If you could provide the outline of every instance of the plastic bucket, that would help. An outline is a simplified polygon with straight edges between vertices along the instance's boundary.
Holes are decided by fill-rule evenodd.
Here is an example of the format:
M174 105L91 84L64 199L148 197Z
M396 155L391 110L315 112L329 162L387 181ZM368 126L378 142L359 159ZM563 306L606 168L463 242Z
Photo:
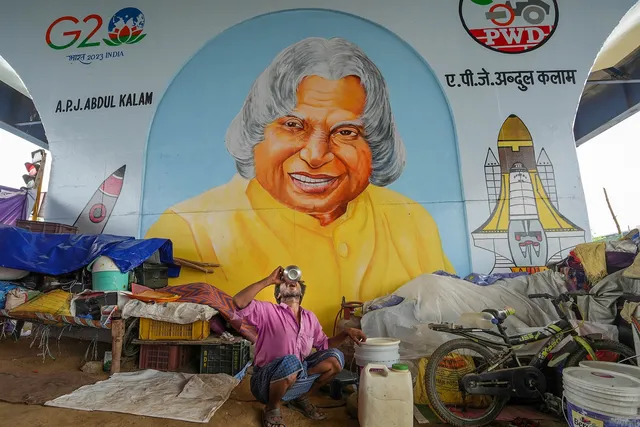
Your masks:
M569 425L575 427L636 427L640 425L640 380L627 374L601 369L586 367L566 368L563 373L564 397L567 401L566 414Z
M638 427L640 424L640 416L636 417L619 416L614 414L592 411L574 403L569 398L565 397L566 401L567 420L570 427Z
M632 376L640 381L640 367L610 362L596 361L583 361L579 363L579 367L584 367L603 370L620 373L626 375Z
M363 367L370 363L386 365L390 369L394 363L398 363L400 357L399 352L399 345L401 341L389 338L368 338L367 340L359 345L355 346L355 359L358 366Z

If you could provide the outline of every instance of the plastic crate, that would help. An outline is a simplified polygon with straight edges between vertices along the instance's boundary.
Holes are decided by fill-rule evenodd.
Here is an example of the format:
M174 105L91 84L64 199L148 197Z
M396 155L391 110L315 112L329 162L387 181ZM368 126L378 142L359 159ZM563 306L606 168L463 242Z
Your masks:
M139 363L139 369L153 369L163 371L177 371L182 368L190 362L193 355L193 346L167 345L150 345L144 344L140 346Z
M178 324L153 320L145 318L140 318L139 331L139 339L144 340L191 340L193 341L206 339L210 334L209 322L205 321L199 321L189 324Z
M238 343L228 344L205 345L201 346L200 357L200 374L213 374L224 373L233 376L242 370L250 360L250 345L248 341L243 341Z
M135 283L154 289L159 289L168 286L168 268L166 265L144 263L134 269Z
M56 234L77 234L77 227L57 223L49 222L36 221L22 220L16 220L16 227L31 231L32 232Z

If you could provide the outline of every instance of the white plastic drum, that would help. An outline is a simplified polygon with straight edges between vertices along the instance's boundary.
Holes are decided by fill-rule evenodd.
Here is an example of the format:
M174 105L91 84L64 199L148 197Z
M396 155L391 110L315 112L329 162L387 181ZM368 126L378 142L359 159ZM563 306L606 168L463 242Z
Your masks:
M640 425L640 380L628 375L612 371L587 367L566 368L563 373L564 396L567 402L567 413L571 426L577 427L585 425L583 419L605 427L624 427Z
M26 271L14 269L4 267L0 267L0 280L8 281L17 280L21 279L27 276L30 272Z
M637 379L640 381L640 367L629 365L610 362L596 361L583 361L579 363L579 367L585 367L594 369L598 369L628 375Z
M365 342L355 346L355 359L358 366L363 367L370 363L382 364L387 366L390 369L394 363L398 363L400 357L399 352L399 347L400 341L392 338L368 338Z

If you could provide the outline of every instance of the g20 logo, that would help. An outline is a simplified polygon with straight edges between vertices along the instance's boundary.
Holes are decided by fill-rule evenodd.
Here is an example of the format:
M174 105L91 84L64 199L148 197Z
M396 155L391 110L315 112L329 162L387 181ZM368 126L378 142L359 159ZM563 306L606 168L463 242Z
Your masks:
M103 25L103 18L95 13L82 18L82 23L94 25L89 33L81 40L84 31L78 28L81 21L73 16L64 16L53 21L47 29L45 36L45 41L52 49L61 50L74 46L79 41L78 48L96 47L102 43L94 38ZM134 44L139 42L147 35L143 33L145 22L144 14L138 9L131 6L120 10L112 16L107 25L107 38L102 38L102 42L113 47L125 44Z

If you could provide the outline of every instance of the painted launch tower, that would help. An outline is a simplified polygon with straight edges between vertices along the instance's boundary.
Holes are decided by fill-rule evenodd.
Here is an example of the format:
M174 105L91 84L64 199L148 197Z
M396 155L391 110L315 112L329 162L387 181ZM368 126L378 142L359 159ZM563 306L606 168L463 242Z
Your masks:
M546 151L542 148L536 162L533 140L529 131L520 118L511 114L506 120L500 130L498 140L498 160L489 148L485 162L485 178L489 207L492 215L484 224L472 233L475 246L489 251L495 254L494 272L535 271L545 267L549 262L560 261L576 245L585 242L585 232L562 215L559 211L554 169Z

